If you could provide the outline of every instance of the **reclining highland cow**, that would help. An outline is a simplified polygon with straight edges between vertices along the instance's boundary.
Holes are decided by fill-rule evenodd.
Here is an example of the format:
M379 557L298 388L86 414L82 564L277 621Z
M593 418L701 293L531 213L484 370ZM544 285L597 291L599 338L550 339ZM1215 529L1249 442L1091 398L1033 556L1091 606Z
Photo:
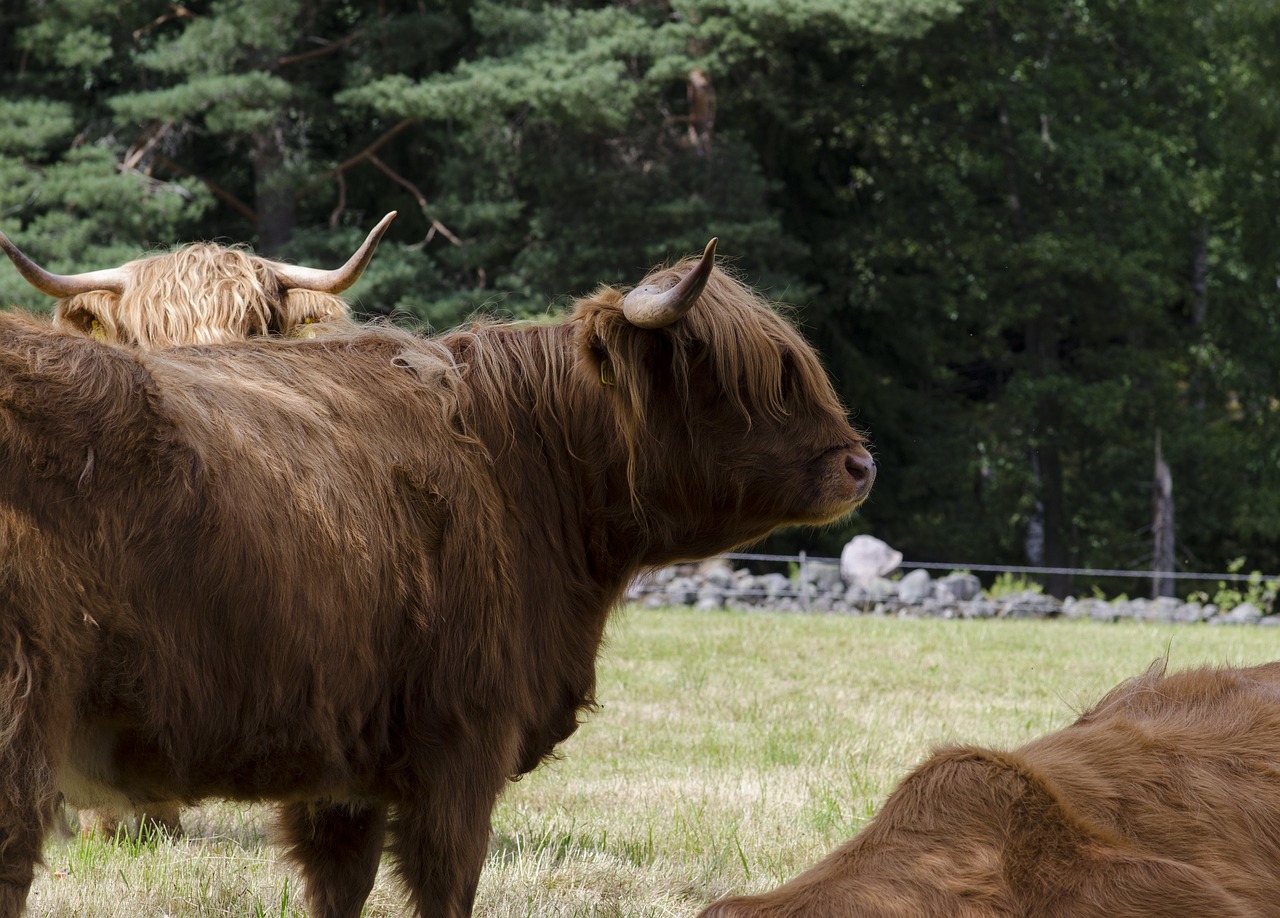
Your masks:
M110 343L129 344L149 349L190 345L221 344L263 335L311 336L316 332L350 327L350 309L339 295L357 281L372 258L376 245L397 213L391 211L379 223L345 265L332 271L286 264L213 243L196 243L176 250L133 260L119 267L71 275L54 274L37 265L0 232L0 246L31 286L58 300L53 309L55 327Z
M703 918L1204 918L1259 918L1280 914L1280 662L1244 669L1197 669L1166 676L1161 661L1144 675L1123 683L1070 726L1009 752L971 747L943 748L903 780L865 830L814 867L769 894L724 899L702 913Z
M397 213L391 212L380 221L345 265L333 271L283 264L239 250L205 242L136 260L116 268L72 275L53 274L34 262L0 232L0 246L26 280L44 294L58 298L53 310L54 327L101 341L152 349L187 345L222 344L261 335L312 336L320 332L352 327L349 307L339 295L357 281L369 263L380 239ZM79 817L81 832L113 838L123 829L140 835L157 829L171 835L182 832L177 803L154 803L135 813L83 810Z
M213 347L146 350L106 346L22 314L0 314L0 798L0 918L21 911L59 791L74 805L124 807L209 798L280 801L280 826L316 917L357 916L370 890L386 842L418 915L469 915L487 845L491 811L505 784L547 758L594 703L595 659L608 615L635 574L657 565L719 553L789 523L825 523L851 512L869 494L875 467L808 344L755 294L714 267L711 244L701 258L655 272L628 294L606 287L576 302L566 322L538 326L481 325L429 340L388 328L338 330L313 338L258 337Z

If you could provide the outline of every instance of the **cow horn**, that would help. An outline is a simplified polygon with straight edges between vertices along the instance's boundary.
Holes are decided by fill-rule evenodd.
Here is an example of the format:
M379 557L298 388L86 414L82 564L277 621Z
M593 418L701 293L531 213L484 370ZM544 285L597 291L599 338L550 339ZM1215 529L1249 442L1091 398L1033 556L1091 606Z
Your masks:
M628 321L635 326L648 329L662 328L671 324L683 317L692 307L703 291L714 266L714 253L719 238L712 238L707 245L699 262L680 282L664 292L654 285L641 286L629 292L623 299L623 310Z
M129 276L129 272L126 267L121 267L71 275L60 275L51 273L34 262L0 231L0 246L24 278L35 288L46 295L57 298L65 298L93 291L105 291L121 295Z
M369 264L380 240L390 223L397 215L397 211L391 211L377 224L343 267L333 270L325 270L271 262L283 287L305 289L337 295L355 284Z

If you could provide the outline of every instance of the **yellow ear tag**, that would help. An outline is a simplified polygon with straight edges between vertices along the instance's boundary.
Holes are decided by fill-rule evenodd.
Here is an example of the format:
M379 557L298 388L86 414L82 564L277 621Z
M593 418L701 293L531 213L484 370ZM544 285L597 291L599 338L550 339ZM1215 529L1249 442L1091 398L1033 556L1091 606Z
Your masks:
M610 387L616 385L616 376L610 360L606 359L601 362L600 367L600 382L603 387Z
M91 322L89 333L90 337L94 340L103 343L107 343L107 335L99 320L95 318Z

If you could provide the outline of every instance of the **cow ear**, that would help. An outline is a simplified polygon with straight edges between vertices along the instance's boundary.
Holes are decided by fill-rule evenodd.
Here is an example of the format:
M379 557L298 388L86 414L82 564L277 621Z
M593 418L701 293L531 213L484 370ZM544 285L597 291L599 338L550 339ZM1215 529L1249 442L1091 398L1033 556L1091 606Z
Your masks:
M110 299L118 301L119 297L114 294L97 291L92 293L79 295L70 302L62 301L55 307L53 322L55 328L100 341L115 340L115 324L108 319L104 322L99 312L92 307L92 301ZM109 316L112 310L109 306L101 311L102 316Z
M1043 878L1042 901L1027 903L1026 913L1055 918L1187 918L1200 915L1218 918L1248 918L1258 913L1231 894L1208 872L1197 866L1164 858L1145 856L1129 852L1093 851L1067 862L1057 870L1060 876Z
M616 369L608 351L600 339L596 338L586 347L587 361L592 371L592 375L596 377L601 385L607 387L617 385Z

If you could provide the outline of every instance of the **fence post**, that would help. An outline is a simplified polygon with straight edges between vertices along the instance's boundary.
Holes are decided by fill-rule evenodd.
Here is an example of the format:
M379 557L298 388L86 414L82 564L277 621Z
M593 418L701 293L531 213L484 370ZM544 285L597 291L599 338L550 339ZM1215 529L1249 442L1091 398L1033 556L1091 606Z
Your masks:
M800 597L802 609L808 611L810 607L809 584L807 576L807 556L805 551L801 550L799 554Z

